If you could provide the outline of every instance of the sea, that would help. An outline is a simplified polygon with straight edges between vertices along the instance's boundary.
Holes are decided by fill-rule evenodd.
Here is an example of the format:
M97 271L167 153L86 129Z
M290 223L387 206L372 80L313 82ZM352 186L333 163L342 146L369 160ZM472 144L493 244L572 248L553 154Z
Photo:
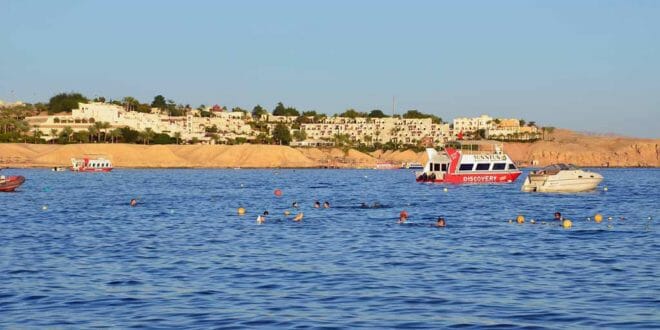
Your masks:
M540 328L660 329L660 169L593 169L606 177L595 192L575 194L522 193L520 189L525 173L513 184L473 185L416 184L411 170L249 169L117 169L110 173L53 172L43 169L4 169L2 175L24 175L28 181L14 193L0 193L0 329L48 328L53 329L104 328L194 329L339 329ZM551 219L557 210L574 223L566 230ZM399 213L404 210L410 215L407 224L397 224ZM447 219L444 229L433 226L438 216ZM329 202L330 208L314 208L315 201ZM268 210L265 223L257 224L256 217ZM291 219L300 212L305 216L299 223ZM514 221L520 214L526 219L523 225ZM603 222L594 222L595 214L603 215ZM129 206L130 199L137 199L137 207Z

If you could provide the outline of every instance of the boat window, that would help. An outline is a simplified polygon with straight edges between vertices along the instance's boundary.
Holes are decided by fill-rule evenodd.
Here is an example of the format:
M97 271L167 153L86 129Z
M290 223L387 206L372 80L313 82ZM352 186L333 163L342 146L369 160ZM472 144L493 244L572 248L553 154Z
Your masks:
M432 165L434 165L433 167L433 171L440 171L440 164L436 164L438 163Z
M472 170L474 164L470 163L460 164L459 170L463 171L467 171Z
M516 169L516 168L515 164L511 163L508 165L508 169Z
M476 166L476 170L479 171L488 171L490 167L490 163L478 163Z
M505 170L506 166L506 163L494 163L493 166L493 170Z
M447 164L442 164L442 171L445 172L447 171Z

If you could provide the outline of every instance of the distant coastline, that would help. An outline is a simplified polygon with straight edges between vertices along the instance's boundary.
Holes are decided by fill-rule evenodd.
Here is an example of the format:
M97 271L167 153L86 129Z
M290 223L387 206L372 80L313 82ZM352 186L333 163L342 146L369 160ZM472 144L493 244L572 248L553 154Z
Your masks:
M385 151L378 150L371 153L364 153L353 149L325 148L295 148L287 146L250 144L234 145L150 145L128 144L70 144L66 145L44 144L5 143L0 145L0 168L45 168L57 166L69 166L71 158L87 154L106 154L117 168L269 168L374 168L377 162L390 162L396 164L407 162L426 163L426 153L409 150ZM504 150L518 163L524 167L532 167L543 166L554 163L570 163L586 167L623 167L627 168L646 167L653 168L660 167L660 139L642 139L619 137L590 136L565 130L558 130L549 141L542 141L531 143L504 143Z

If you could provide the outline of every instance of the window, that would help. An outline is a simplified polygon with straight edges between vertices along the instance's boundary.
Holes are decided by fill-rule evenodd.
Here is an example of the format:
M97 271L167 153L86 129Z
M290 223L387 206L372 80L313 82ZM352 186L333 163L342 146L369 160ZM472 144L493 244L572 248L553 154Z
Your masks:
M488 171L490 167L490 163L478 163L476 167L476 170L479 171Z
M440 164L433 164L433 171L440 171Z
M445 172L447 171L447 164L442 164L442 171Z
M506 166L506 163L494 163L493 166L493 170L505 170Z
M508 165L508 169L516 169L516 168L515 164L512 163Z
M470 163L460 164L459 170L464 171L471 171L473 167L474 164Z

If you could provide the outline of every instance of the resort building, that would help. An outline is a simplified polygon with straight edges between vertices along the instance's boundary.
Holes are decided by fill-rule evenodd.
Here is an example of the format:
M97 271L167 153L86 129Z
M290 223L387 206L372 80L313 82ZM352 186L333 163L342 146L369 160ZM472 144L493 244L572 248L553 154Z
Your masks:
M171 136L179 133L184 141L196 138L201 141L212 139L207 135L207 127L215 127L216 133L226 139L230 138L243 137L247 138L252 135L252 130L243 119L244 113L240 112L221 113L211 117L197 117L190 113L185 116L170 116L160 113L145 113L133 111L128 111L122 106L106 103L96 102L92 103L79 103L78 109L73 109L71 115L58 115L29 117L25 119L34 130L39 129L47 141L58 137L51 135L52 130L60 131L69 126L75 132L84 131L97 122L108 122L111 128L127 127L139 131L143 131L149 128L155 133L165 133Z

